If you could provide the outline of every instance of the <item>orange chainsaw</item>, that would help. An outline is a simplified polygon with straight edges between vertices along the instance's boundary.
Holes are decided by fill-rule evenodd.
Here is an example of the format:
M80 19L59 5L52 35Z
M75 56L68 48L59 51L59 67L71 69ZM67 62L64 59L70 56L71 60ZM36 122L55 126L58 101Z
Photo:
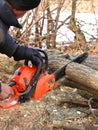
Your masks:
M53 89L56 85L56 81L57 81L64 76L65 76L66 73L65 70L68 64L72 63L70 62L75 62L80 63L85 60L88 56L88 53L86 52L78 56L69 62L59 69L54 72L55 73L50 74L46 73L48 68L48 57L45 51L39 49L39 52L43 53L43 57L44 61L43 67L41 67L40 72L40 73L37 78L39 78L35 80L34 76L36 75L37 71L38 68L36 66L32 65L28 65L28 61L25 61L25 64L17 69L11 79L9 85L12 89L14 93L14 95L8 99L2 102L1 100L0 105L0 107L3 108L9 108L21 103L23 103L30 100L32 97L34 100L38 100L45 94L49 91Z

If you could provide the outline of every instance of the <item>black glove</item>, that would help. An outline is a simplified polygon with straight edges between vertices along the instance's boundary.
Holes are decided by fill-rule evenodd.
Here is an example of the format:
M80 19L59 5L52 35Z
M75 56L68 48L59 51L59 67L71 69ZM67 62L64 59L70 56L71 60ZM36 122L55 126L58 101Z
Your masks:
M43 60L38 50L30 47L22 46L18 46L13 56L15 58L13 59L17 61L22 60L31 60L32 64L38 66L40 63L42 67L43 61Z

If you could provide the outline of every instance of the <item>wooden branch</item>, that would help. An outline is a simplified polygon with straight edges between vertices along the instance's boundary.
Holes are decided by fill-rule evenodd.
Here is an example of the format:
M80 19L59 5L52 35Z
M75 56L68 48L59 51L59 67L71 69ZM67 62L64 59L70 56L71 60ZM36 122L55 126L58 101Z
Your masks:
M81 127L79 126L74 124L74 125L66 123L68 121L53 121L53 128L61 129L70 130L83 130L83 127L85 129L82 125Z
M82 125L84 124L80 125L74 124L72 125L71 123L67 123L67 120L63 121L53 121L53 128L59 129L70 130L97 130L98 127L94 126L93 124L89 124L89 123L85 125L86 124Z
M75 99L71 99L67 98L69 99L65 98L67 99L63 99L59 101L58 101L57 105L61 105L65 103L73 104L76 105L84 107L88 107L88 102L86 101Z

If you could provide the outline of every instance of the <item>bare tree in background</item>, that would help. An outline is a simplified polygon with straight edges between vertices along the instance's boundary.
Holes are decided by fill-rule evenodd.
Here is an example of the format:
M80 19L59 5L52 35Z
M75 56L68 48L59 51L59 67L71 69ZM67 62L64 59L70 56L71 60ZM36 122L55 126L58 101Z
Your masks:
M24 15L24 19L21 19L20 22L22 24L23 28L23 30L20 30L16 28L12 29L11 32L17 42L23 44L27 44L28 46L28 44L37 46L41 47L41 45L43 41L44 40L48 47L49 49L50 47L50 46L54 48L56 47L56 38L58 29L64 24L66 20L62 21L61 25L58 26L58 24L60 13L61 10L65 1L65 0L58 1L55 6L51 9L50 8L51 5L49 4L53 2L52 1L50 2L50 0L46 1L48 0L43 0L40 6L40 7L37 8L32 11L27 12L25 16ZM32 40L28 38L31 36L33 37ZM55 15L55 17L52 16L52 13L56 14ZM46 32L45 33L44 31L44 27L46 28ZM29 22L29 19L31 19L31 22ZM46 24L47 23L45 26L45 20L46 22L47 20ZM43 31L44 32L44 36L43 33Z
M76 8L77 2L79 1L75 0L58 0L54 1L50 0L42 0L40 6L37 8L33 10L28 11L22 19L20 19L20 23L22 24L23 28L24 29L20 30L14 27L10 31L10 32L13 36L17 42L18 43L28 45L36 46L41 47L43 42L45 42L46 45L47 43L47 47L50 48L50 47L55 48L57 43L56 42L56 36L57 38L58 31L61 27L68 24L66 22L69 18L70 20L68 27L75 35L74 40L75 38L75 43L77 48L82 48L82 50L86 50L87 48L86 40L85 37L80 28L77 24L77 22L75 18ZM71 4L72 1L71 15L64 19L59 21L59 20L62 10L64 11L67 7L69 3L70 5L68 8L68 10L70 10ZM65 36L67 35L65 34L64 34Z
M85 37L80 28L77 24L76 26L76 21L75 17L76 9L77 0L72 0L72 7L71 16L68 28L72 31L74 32L75 36L74 38L76 46L79 48L81 48L83 50L87 50L87 46Z
M50 0L46 1L48 0L44 1L46 2L46 9L47 13L46 11L47 19L47 26L46 39L46 43L49 49L50 47L55 48L56 46L56 40L57 32L60 26L58 28L58 24L60 13L61 10L65 1L66 0L62 0L57 2L57 6L51 10L50 7L51 9L50 4L51 3ZM53 18L52 13L55 13L56 17L55 15Z
M51 41L51 40L53 28L54 28L54 23L53 18L51 14L50 6L49 5L49 0L47 2L47 10L46 8L47 12L47 35L46 42L49 49Z
M64 4L65 0L62 0L58 1L57 13L56 14L55 23L52 37L52 43L53 47L56 47L56 39L58 28L58 24L60 13L61 10Z

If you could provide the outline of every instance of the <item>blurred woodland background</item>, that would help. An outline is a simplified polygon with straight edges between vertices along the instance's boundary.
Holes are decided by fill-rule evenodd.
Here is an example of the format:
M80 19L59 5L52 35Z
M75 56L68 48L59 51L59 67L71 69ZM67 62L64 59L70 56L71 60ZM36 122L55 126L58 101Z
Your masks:
M66 51L67 44L73 48L74 45L74 49L75 47L77 51L80 50L88 50L90 46L90 43L96 43L98 38L98 27L97 25L98 21L97 17L98 13L98 8L97 10L98 4L97 0L53 0L55 1L47 0L42 0L42 1L39 7L26 13L24 17L20 19L19 20L23 27L24 28L20 30L16 28L12 28L11 27L10 32L13 36L17 42L17 43L22 44L36 46L42 48L42 46L47 46L48 49L52 48L56 48L60 50L62 50L62 45L63 47L63 51ZM80 23L80 21L75 17L76 15L76 13L84 13L88 14L88 13L95 16L94 18L96 22L96 36L93 35L95 34L89 34L89 32L84 32L81 30L82 24L87 24L84 22ZM65 28L65 26L74 34L74 38L73 41L70 41L70 39L66 42L67 41L62 41L62 38L65 34L65 37L67 37L66 33L64 34L61 32L64 30L60 31L60 32L62 36L61 38L61 42L58 43L58 41L56 39L59 34L58 33L58 32L62 26L63 27ZM90 35L90 39L89 44L87 42L85 37L85 33L86 34ZM62 19L60 19L60 15L61 16L63 12L66 12ZM71 12L70 13L68 16L67 12ZM93 26L93 23L89 23L92 24Z

